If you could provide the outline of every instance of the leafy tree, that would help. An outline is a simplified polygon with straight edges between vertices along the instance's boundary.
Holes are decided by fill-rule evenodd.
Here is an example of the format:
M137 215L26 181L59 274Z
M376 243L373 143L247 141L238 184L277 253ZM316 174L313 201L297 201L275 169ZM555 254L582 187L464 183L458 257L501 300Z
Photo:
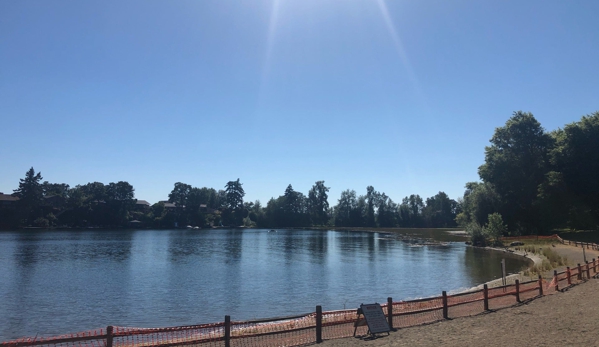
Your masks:
M375 217L375 213L374 208L377 203L378 192L375 191L373 186L368 186L367 189L366 199L367 201L366 224L369 227L374 227L376 226Z
M377 219L379 227L393 227L397 226L399 217L399 210L398 205L391 200L384 192L379 197L378 201L377 212Z
M55 183L49 183L48 181L44 181L42 184L43 194L45 197L54 196L59 196L65 199L68 198L70 188L68 184L62 183L61 184Z
M457 202L449 198L447 194L443 192L440 192L432 197L426 199L426 206L423 210L423 216L426 222L429 227L452 227L456 225L455 219L456 217Z
M492 244L497 246L501 244L500 238L507 234L507 227L503 223L502 216L498 213L493 213L488 215L488 224L483 228L483 232L486 237L490 238Z
M111 182L106 187L106 205L109 209L108 213L109 217L108 221L99 224L109 223L107 224L125 226L129 219L129 213L133 208L135 206L134 189L132 185L125 181L120 181L116 183Z
M244 217L243 212L243 198L245 195L245 193L239 179L235 181L229 181L225 186L225 201L226 209L223 214L223 218L225 222L229 224L240 225Z
M487 246L487 237L481 225L476 222L472 222L467 224L465 228L466 232L469 234L472 245L476 246L485 247Z
M545 198L549 197L552 206L560 206L551 210L551 214L554 215L562 211L562 219L567 219L570 227L577 228L599 228L599 182L596 178L599 172L599 111L590 115L582 117L580 121L567 124L563 130L558 130L552 133L556 144L551 153L552 171L547 174L545 184L541 192Z
M294 190L291 184L289 184L284 193L283 216L283 226L288 226L292 227L309 225L309 217L307 209L307 199L302 193Z
M328 212L329 208L328 197L327 193L330 188L325 186L323 181L317 181L313 186L309 192L308 198L310 213L313 223L317 225L326 225L329 219Z
M493 188L489 183L474 182L470 182L465 185L466 190L463 197L461 207L462 211L456 216L456 221L458 225L464 227L473 222L482 225L487 223L488 215L497 211L500 205L500 198Z
M501 214L506 218L507 224L513 228L518 228L530 234L540 230L540 213L536 205L539 186L543 183L546 174L549 170L549 152L553 145L552 139L545 131L531 113L518 111L507 121L505 127L497 128L490 141L492 145L485 148L485 163L479 167L479 174L484 183L490 183L499 196L502 202L500 209Z
M226 203L228 208L233 210L242 209L243 207L243 198L245 195L245 193L239 179L235 181L230 181L226 184L225 188L226 196Z
M341 195L335 208L335 226L351 226L352 216L353 211L356 209L357 205L356 192L353 190L346 189L348 190L342 191Z
M35 173L35 172L32 166L27 172L25 178L20 179L19 188L14 190L13 195L19 198L17 205L19 211L21 215L27 222L31 222L37 218L41 217L42 212L40 208L43 196L43 187L40 182L42 179L41 172Z
M422 212L424 208L424 203L422 198L418 195L413 194L408 197L404 198L400 207L401 219L401 227L419 227L423 226Z
M185 210L192 188L192 186L181 182L174 183L174 188L168 196L170 198L167 200L175 205L175 220L180 226L184 226L188 224L187 216Z

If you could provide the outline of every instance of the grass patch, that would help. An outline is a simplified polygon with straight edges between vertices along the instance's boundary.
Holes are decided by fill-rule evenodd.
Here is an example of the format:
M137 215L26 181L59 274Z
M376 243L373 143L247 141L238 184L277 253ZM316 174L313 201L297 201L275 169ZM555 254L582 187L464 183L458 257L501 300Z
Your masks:
M532 244L526 244L522 246L515 247L515 250L524 251L524 252L540 256L543 258L542 263L534 265L523 271L523 276L531 276L541 274L545 272L568 264L567 257L560 256L552 247L553 242L550 240L540 240L535 242Z

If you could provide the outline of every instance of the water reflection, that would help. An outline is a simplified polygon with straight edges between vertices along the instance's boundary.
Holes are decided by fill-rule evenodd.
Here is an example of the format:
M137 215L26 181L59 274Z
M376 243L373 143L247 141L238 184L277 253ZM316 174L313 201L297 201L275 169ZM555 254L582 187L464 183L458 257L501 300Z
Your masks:
M287 315L313 311L316 304L328 310L358 307L361 302L383 302L389 296L399 300L440 294L444 290L470 287L496 277L502 255L470 248L455 242L446 247L427 246L413 247L393 237L377 233L298 230L219 230L193 230L31 231L0 233L0 327L0 340L29 336L55 335L113 325L150 327L181 325L222 321L225 314L236 320ZM518 259L508 258L508 271L515 271L522 265Z

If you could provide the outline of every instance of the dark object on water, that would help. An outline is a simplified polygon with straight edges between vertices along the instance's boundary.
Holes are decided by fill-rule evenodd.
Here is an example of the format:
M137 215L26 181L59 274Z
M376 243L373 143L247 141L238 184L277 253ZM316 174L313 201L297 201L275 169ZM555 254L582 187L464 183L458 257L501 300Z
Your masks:
M519 246L524 245L524 243L520 241L515 241L513 242L512 243L511 241L510 246Z

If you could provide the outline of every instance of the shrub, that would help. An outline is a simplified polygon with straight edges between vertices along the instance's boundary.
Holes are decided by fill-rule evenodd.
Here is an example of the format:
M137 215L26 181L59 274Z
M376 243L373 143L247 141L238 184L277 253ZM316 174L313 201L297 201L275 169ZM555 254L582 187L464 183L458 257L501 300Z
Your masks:
M476 222L471 222L466 226L466 230L470 236L471 241L473 246L485 247L487 244L487 238L482 227Z
M488 214L488 221L487 225L483 229L483 233L487 235L490 240L492 245L497 246L502 245L500 239L507 231L507 227L503 223L502 216L498 213Z

